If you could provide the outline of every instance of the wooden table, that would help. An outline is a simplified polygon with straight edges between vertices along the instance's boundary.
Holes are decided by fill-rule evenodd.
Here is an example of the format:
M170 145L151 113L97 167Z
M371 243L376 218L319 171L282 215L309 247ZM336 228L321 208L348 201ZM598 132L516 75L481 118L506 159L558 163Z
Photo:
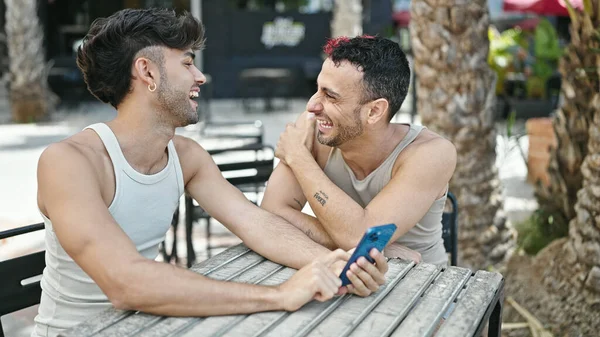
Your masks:
M216 316L203 318L187 317L163 317L146 314L109 309L64 333L63 337L107 336L428 336L479 336L489 319L489 336L500 336L504 281L501 274L484 271L473 272L466 268L452 267L444 269L425 263L416 264L404 260L392 259L389 263L387 282L377 293L365 298L349 295L340 296L323 303L315 301L309 303L296 312L266 312L249 315ZM231 248L212 258L192 267L194 271L216 279L268 285L276 285L288 279L295 271L269 261L240 244ZM446 320L441 325L442 317L447 314Z

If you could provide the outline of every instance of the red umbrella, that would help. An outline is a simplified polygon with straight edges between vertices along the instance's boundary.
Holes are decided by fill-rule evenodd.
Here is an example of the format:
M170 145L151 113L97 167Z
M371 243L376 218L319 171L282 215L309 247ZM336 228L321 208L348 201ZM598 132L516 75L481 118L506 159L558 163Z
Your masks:
M535 13L543 15L569 16L568 11L564 0L504 0L503 5L503 10L508 12L510 11ZM583 0L569 0L572 6L577 9L583 9Z

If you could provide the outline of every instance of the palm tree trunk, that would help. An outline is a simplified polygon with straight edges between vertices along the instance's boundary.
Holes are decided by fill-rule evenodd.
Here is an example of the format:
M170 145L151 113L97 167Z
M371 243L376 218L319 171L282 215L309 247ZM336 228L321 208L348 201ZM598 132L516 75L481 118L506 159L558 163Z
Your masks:
M555 130L563 143L554 153L554 164L550 171L558 186L562 185L553 197L561 200L556 205L572 206L572 218L569 223L568 237L556 240L542 250L529 262L520 264L518 268L510 268L507 277L507 291L517 293L536 317L545 317L545 323L552 323L555 327L555 335L596 336L600 328L600 79L600 0L585 0L587 11L571 13L571 43L561 59L561 71L563 75L562 90L565 100L555 123ZM576 195L575 203L570 195L567 202L566 186L576 173L580 175L580 188ZM587 143L579 145L583 138L587 139ZM569 191L574 187L570 184Z
M576 18L571 23L571 42L564 52L564 57L561 58L559 68L562 78L561 91L564 101L553 121L553 126L558 142L557 147L551 149L548 169L550 185L536 184L536 196L543 214L553 217L552 233L567 233L568 222L575 217L575 211L574 206L577 199L577 192L581 189L583 177L580 169L583 161L588 151L588 129L593 116L593 108L590 103L598 88L598 79L594 73L583 71L583 69L593 69L596 65L596 55L589 52L590 44L599 39L592 33L598 24L593 17L586 17L580 11Z
M489 17L486 0L448 0L442 1L419 0L412 1L410 30L414 56L414 67L417 78L417 107L424 125L447 138L456 146L458 157L457 167L450 184L450 190L457 196L459 207L459 264L481 269L490 265L501 266L511 254L515 247L516 233L502 212L503 204L498 175L495 165L496 132L494 127L493 110L495 102L495 73L488 67L487 60L489 46L488 35Z
M32 122L42 119L48 112L54 108L56 97L49 88L47 82L48 67L45 62L43 42L43 35L38 18L36 4L36 0L5 0L6 10L6 32L9 57L10 87L9 93L13 120L17 122Z
M569 224L569 238L562 242L562 250L546 249L538 254L537 262L552 260L556 262L543 280L544 284L553 291L557 291L566 297L576 293L582 295L586 303L596 306L596 314L600 308L600 29L600 0L591 0L590 11L578 13L572 23L572 43L564 57L566 63L575 59L582 61L570 70L581 75L567 77L563 84L563 92L565 96L571 89L575 89L578 93L569 98L565 105L569 110L564 110L563 117L569 113L569 117L585 125L576 127L585 129L584 135L579 135L578 143L583 138L588 139L584 147L586 155L580 167L573 168L580 176L582 188L576 194L576 202L573 208L574 216ZM582 95L587 94L587 101L583 101ZM577 156L584 152L577 149ZM561 157L556 150L557 158ZM557 125L561 125L562 121L558 121ZM570 133L571 138L577 137ZM567 159L573 160L573 155ZM572 165L577 164L571 160Z
M362 34L362 5L361 0L335 0L333 16L331 26L332 37L346 36L351 37L357 36Z

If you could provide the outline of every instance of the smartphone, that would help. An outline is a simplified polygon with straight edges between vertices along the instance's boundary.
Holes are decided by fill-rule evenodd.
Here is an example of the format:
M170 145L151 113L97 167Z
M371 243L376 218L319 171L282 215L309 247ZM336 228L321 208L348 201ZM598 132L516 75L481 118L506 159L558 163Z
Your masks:
M358 258L362 256L366 258L369 262L374 263L373 257L370 257L369 252L374 248L382 252L397 228L395 224L387 224L369 228L365 233L339 276L342 281L343 286L347 285L351 283L347 277L346 274L352 264L357 261Z

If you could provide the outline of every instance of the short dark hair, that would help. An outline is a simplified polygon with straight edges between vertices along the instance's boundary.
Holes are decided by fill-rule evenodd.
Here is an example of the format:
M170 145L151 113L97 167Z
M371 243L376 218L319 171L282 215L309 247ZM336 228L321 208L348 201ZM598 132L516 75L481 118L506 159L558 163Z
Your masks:
M106 18L99 18L94 21L77 52L77 64L82 72L89 91L102 102L109 103L116 108L131 90L131 71L134 58L144 48L154 46L161 46L173 49L183 50L187 49L198 50L204 46L204 29L201 23L188 12L178 16L172 10L152 8L150 9L125 9L117 12Z
M389 122L400 108L407 94L410 80L410 68L406 56L397 43L385 38L364 35L355 38L340 37L329 40L324 47L324 51L337 67L343 61L348 61L363 72L363 83L365 92L362 103L381 98L387 99L389 103L389 111L388 120Z

